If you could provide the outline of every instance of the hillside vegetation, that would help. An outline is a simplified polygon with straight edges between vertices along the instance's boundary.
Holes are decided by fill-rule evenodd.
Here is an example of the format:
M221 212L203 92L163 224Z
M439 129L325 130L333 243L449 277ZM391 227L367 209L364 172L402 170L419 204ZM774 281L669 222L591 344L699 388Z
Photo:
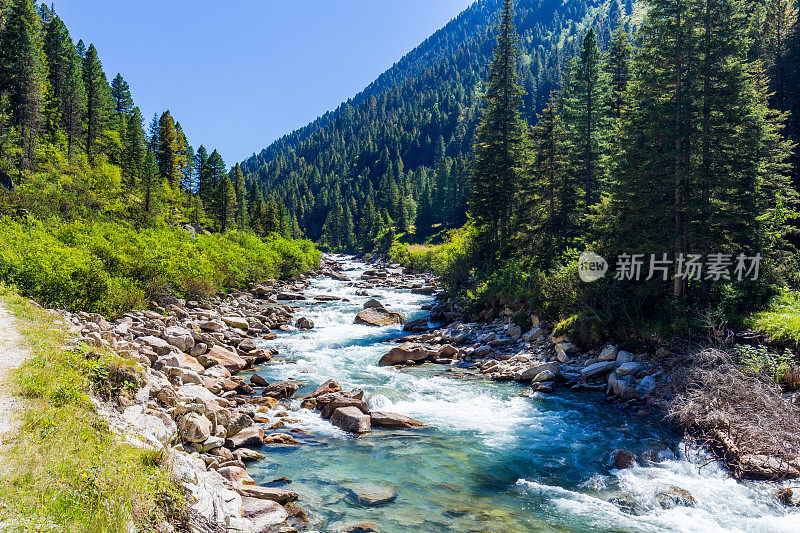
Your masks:
M279 202L262 196L259 189L248 186L238 165L228 172L221 155L202 146L193 151L180 125L167 110L152 119L146 134L141 113L134 103L129 85L119 73L108 83L97 48L80 40L76 44L59 16L46 4L37 8L31 0L0 0L0 229L0 281L47 305L117 315L166 292L189 298L201 298L267 278L294 275L316 266L320 255L309 241L291 240L300 234Z

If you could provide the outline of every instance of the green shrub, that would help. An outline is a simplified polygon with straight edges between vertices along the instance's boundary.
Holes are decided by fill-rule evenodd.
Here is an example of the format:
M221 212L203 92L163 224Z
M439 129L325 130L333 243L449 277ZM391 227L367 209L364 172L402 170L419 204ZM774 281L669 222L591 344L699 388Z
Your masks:
M250 233L235 231L224 234L192 235L182 229L163 226L135 230L117 223L82 221L62 222L58 220L19 222L6 217L0 220L0 281L14 285L24 294L50 306L115 315L142 305L146 299L170 293L189 298L203 298L219 290L243 288L252 283L279 276L293 276L318 266L320 254L310 241L291 241L275 234L263 240Z
M757 314L752 318L749 324L752 328L765 332L773 341L788 342L800 347L800 293L785 291L773 299L768 310Z

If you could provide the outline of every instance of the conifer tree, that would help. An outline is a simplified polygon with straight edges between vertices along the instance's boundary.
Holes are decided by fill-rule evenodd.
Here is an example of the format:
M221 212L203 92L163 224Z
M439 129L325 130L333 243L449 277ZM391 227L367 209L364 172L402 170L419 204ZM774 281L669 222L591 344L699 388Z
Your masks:
M525 126L519 111L522 100L522 90L518 84L517 62L519 54L518 41L514 26L512 0L504 0L498 31L497 42L488 75L483 116L475 137L471 184L470 211L480 229L485 232L491 250L497 252L507 239L514 206L514 197L524 159L525 143Z
M83 126L87 108L87 100L85 88L83 82L81 63L76 50L71 46L67 60L63 91L61 97L61 117L67 137L68 151L68 157L73 158L74 146L81 143L84 131Z
M220 231L224 233L234 222L234 217L237 207L237 200L233 185L228 175L225 174L218 186L218 205L219 209L218 214L220 226Z
M208 155L205 147L202 144L198 149L195 158L195 174L197 177L197 194L205 205L210 205L213 189L211 182L210 170L208 164Z
M169 111L163 112L159 120L158 133L158 148L156 151L156 157L162 178L168 182L173 187L180 182L181 171L180 162L183 156L182 147L181 147L175 123Z
M47 89L47 75L40 33L39 17L31 0L12 0L9 5L5 23L0 34L0 94L6 97L10 110L10 122L18 131L22 149L20 161L22 168L32 168L36 142L44 122L43 114Z
M579 54L573 62L569 85L565 92L563 100L563 112L572 151L571 160L572 170L578 175L582 192L582 202L585 209L596 204L599 200L602 188L607 178L609 127L609 95L607 78L602 68L601 56L594 31L590 28L585 37Z
M247 213L246 190L244 173L243 173L239 164L237 163L234 167L232 173L232 182L237 200L237 208L235 218L237 225L242 229L247 228Z
M609 106L609 115L616 120L620 119L625 108L628 83L630 79L630 63L632 50L628 35L624 30L624 26L618 25L612 37L610 48L604 66L610 85Z
M141 178L143 197L143 206L146 213L151 216L155 214L155 206L157 204L161 181L157 164L153 150L148 147L145 157L141 174Z
M114 111L117 115L127 117L132 114L134 105L129 85L124 79L121 74L118 73L111 83L111 95L114 105Z
M127 185L129 189L135 188L140 181L142 176L142 170L146 153L146 144L144 131L142 125L142 118L140 110L137 107L133 109L126 131L122 160L122 173Z
M97 145L101 135L105 129L110 109L108 83L96 49L91 43L85 54L82 67L83 80L87 99L86 130L86 151L93 162L97 151Z
M519 236L518 249L544 271L552 268L561 254L578 239L579 212L576 192L578 188L575 177L570 168L570 147L554 94L547 106L539 116L536 126L532 129L533 149L525 174L526 179L521 191L521 203L518 220Z

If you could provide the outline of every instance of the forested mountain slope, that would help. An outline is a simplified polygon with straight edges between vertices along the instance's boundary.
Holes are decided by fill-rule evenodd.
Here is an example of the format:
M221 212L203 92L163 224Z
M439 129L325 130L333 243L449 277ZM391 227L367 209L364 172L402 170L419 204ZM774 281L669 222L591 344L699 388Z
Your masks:
M503 3L499 0L480 0L412 51L357 96L303 128L289 134L242 164L243 171L267 194L277 194L307 236L327 242L332 248L364 249L389 226L404 232L415 226L417 233L425 233L438 224L454 227L465 221L468 160L480 111L482 85L495 42L496 15ZM525 91L523 115L531 124L548 99L550 92L560 87L561 77L589 28L593 26L603 48L618 24L629 26L639 10L630 0L621 4L616 0L520 0L516 5L516 24L521 40L520 76Z

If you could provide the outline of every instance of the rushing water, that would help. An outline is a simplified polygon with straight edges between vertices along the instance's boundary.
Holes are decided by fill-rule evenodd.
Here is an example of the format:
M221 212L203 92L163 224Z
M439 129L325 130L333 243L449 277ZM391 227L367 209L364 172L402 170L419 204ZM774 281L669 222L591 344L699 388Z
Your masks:
M268 345L280 349L278 360L258 370L269 381L293 378L304 383L298 397L332 377L345 388L363 388L371 408L397 412L422 420L430 428L407 431L375 430L364 437L350 437L295 401L282 429L299 428L307 431L300 446L267 448L267 457L248 469L259 484L286 477L293 481L285 487L297 491L313 518L309 528L335 532L357 523L370 522L383 532L463 532L580 531L636 532L699 531L800 532L800 513L783 508L772 497L778 485L736 482L695 451L687 454L678 437L652 417L636 414L605 403L599 394L558 392L550 395L526 395L530 388L514 383L497 383L478 378L455 378L444 366L426 365L400 370L376 367L377 359L393 345L389 340L402 334L400 327L376 328L351 323L368 297L356 295L357 289L329 278L316 279L306 294L327 294L345 297L349 302L305 302L297 315L313 318L315 330L282 334ZM408 319L421 315L419 307L431 299L400 290L378 289L368 291L391 309L401 311ZM397 500L378 507L359 506L347 489L379 484L397 491ZM690 491L697 505L662 509L656 494L673 486ZM617 472L610 464L611 453L620 448L632 451L640 461L637 467ZM350 260L345 266L350 277L358 277L367 266Z

